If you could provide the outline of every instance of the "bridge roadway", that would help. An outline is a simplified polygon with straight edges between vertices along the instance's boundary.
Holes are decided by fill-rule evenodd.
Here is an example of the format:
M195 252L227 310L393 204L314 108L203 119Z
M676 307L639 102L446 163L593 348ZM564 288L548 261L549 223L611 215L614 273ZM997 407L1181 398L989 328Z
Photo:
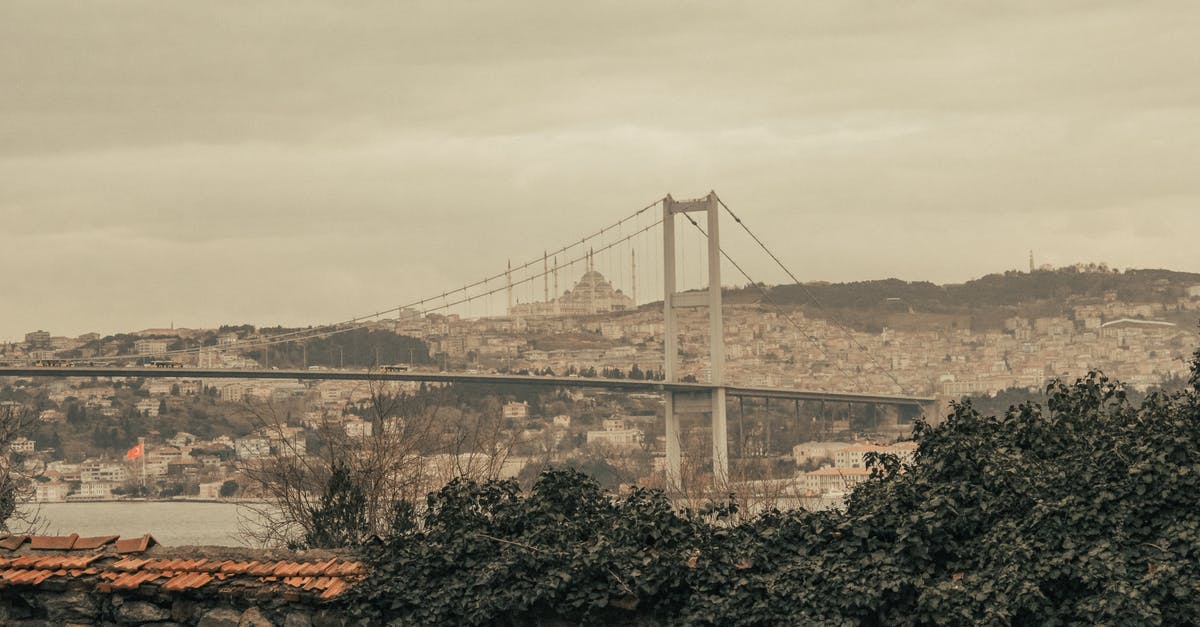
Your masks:
M634 392L707 392L718 387L710 384L578 377L410 371L400 372L325 369L321 370L159 368L149 367L0 367L0 377L125 377L158 378L327 380L432 382L510 385L532 385L610 389ZM727 396L841 403L855 403L902 406L928 407L936 402L936 398L875 394L858 394L724 385Z

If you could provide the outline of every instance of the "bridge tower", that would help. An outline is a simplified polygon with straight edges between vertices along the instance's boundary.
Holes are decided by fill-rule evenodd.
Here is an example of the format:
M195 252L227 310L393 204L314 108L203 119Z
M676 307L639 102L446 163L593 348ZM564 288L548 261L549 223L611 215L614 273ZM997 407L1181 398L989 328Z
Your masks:
M710 192L706 197L678 202L668 194L663 202L664 298L664 376L666 384L679 382L677 309L708 306L711 385L711 390L696 392L665 391L665 410L667 473L667 485L677 490L682 487L680 414L707 413L711 415L712 435L712 459L715 485L722 487L728 483L728 445L726 419L726 391L723 374L724 356L722 302L720 270L722 256L719 237L719 202L715 192ZM676 292L675 215L705 212L707 219L706 229L707 235L708 287L706 292Z

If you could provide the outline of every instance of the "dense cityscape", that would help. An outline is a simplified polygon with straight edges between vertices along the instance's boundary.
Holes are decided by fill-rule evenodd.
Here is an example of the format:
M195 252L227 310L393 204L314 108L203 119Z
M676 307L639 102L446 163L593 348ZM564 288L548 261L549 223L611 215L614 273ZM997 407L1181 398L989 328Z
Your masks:
M0 392L0 403L36 407L36 433L14 440L11 453L38 477L32 499L41 502L130 498L253 499L264 496L245 470L259 460L282 455L304 456L328 441L331 429L350 441L366 439L379 426L368 409L378 393L432 394L438 386L391 382L386 389L361 382L113 377L53 380L9 378ZM1200 285L1183 282L1156 282L1153 302L1124 302L1112 290L1093 297L1073 296L1056 303L1061 315L1003 317L1001 328L971 329L968 317L947 326L908 311L906 329L855 330L802 306L779 309L752 303L726 305L726 378L744 385L852 392L915 393L951 400L966 396L988 397L1009 389L1037 391L1054 378L1069 380L1093 369L1117 374L1133 389L1145 390L1185 377L1196 330L1177 321L1200 313ZM93 333L71 338L38 329L0 348L0 360L7 363L84 362L123 356L132 364L191 349L181 360L209 368L403 369L552 374L590 378L656 378L662 363L662 314L652 304L638 308L598 272L590 270L578 284L551 302L518 305L506 317L478 318L408 312L309 347L265 342L288 329L229 326L216 329L152 329L106 337ZM498 420L507 445L492 468L498 476L516 477L553 463L586 463L605 468L611 488L630 483L657 484L663 471L661 401L656 395L617 395L587 390L511 390L482 393L460 407L477 420ZM881 434L845 415L820 425L808 405L798 427L760 426L738 434L738 457L781 460L767 472L743 471L743 481L788 481L788 493L823 507L866 475L862 455L873 451L912 454L906 443L892 444L905 430ZM681 340L684 378L703 381L708 377L702 319L684 319ZM438 447L426 447L426 487L430 489L452 478L455 466ZM263 421L255 406L284 407L285 420ZM145 437L144 455L128 460L122 454ZM768 422L790 423L784 412Z

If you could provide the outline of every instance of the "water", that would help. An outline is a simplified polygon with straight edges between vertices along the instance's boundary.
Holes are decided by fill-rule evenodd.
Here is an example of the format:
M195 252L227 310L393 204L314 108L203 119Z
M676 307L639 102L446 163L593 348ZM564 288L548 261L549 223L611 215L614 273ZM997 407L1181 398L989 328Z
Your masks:
M232 503L188 502L82 502L78 503L46 503L26 507L38 511L46 535L67 535L74 533L85 536L119 535L126 538L150 534L162 544L172 546L197 545L246 546L251 543L240 535L239 523L254 514L247 507Z

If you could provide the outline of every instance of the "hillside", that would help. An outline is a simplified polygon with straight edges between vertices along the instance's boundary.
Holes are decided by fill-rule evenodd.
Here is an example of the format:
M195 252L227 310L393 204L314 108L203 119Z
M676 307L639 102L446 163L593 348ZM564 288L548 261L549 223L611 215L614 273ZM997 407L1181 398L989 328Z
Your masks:
M814 317L834 317L840 322L862 330L877 331L885 326L900 329L913 326L967 326L977 331L1001 327L1004 319L1012 316L1033 317L1069 314L1071 306L1110 299L1132 303L1173 303L1186 296L1188 287L1200 285L1200 273L1155 269L1131 269L1123 271L1108 271L1092 266L1037 271L1033 273L1012 271L989 275L960 284L939 285L925 281L910 282L894 279L844 283L810 283L803 285L781 285L766 288L772 301L785 305L803 306L807 315ZM755 286L729 290L728 297L732 302L756 302L762 300L761 292ZM1195 322L1185 316L1187 325Z

